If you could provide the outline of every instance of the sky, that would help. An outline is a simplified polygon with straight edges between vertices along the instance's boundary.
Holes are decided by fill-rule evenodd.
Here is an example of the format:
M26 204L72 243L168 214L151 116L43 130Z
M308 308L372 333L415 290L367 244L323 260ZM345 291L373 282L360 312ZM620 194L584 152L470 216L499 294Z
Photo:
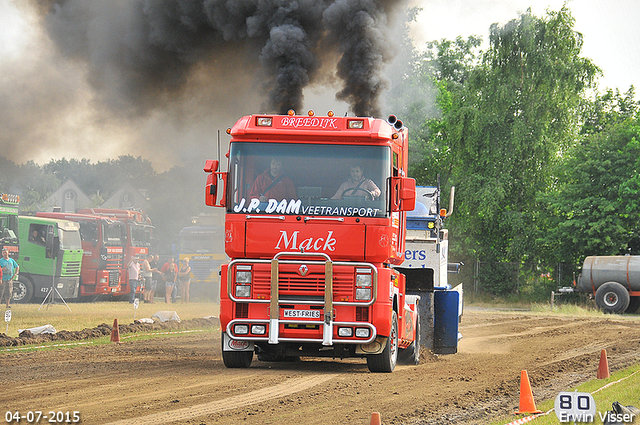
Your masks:
M122 119L99 105L105 101L92 90L86 65L68 60L57 54L53 43L22 0L0 0L0 154L17 163L23 163L30 159L41 165L52 159L87 158L93 162L102 161L126 154L150 159L155 169L162 172L170 167L217 156L217 130L223 131L242 115L259 112L260 98L253 90L224 83L211 89L207 83L206 69L190 76L193 83L181 101L150 112L142 117ZM599 88L618 88L623 91L640 82L640 27L636 22L640 14L640 3L636 0L572 0L567 3L576 21L575 29L584 35L584 45L582 55L592 59L604 72ZM416 47L421 48L430 40L478 35L487 41L490 24L505 24L530 6L535 16L543 16L547 7L557 11L565 2L561 0L409 0L410 4L422 9L410 29ZM335 90L327 90L320 87L309 87L305 92L304 108L320 111L331 109L342 115L347 105L334 99ZM200 106L216 104L215 111ZM255 109L248 110L246 105L256 105Z
M618 88L625 92L632 84L636 89L640 84L640 26L638 22L640 15L640 3L636 0L573 0L566 2L575 20L574 29L583 35L583 44L582 56L590 58L603 72L599 87ZM464 39L471 35L479 35L487 42L490 25L494 23L504 24L518 16L518 12L524 12L530 7L535 16L543 16L547 9L558 10L565 4L565 0L413 0L412 5L422 8L416 23L412 24L412 35L418 48L429 40L454 39L460 34Z

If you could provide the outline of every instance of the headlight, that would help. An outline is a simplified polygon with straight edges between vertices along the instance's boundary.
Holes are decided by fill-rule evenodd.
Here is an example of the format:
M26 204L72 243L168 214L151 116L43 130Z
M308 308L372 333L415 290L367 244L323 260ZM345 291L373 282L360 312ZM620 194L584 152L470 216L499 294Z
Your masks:
M266 332L266 326L264 325L252 325L251 328L251 333L257 335L264 335Z
M361 287L369 287L371 286L372 278L371 274L360 274L356 275L356 286Z
M103 277L101 278L100 279L100 283L108 283L108 278Z
M243 335L248 334L249 328L250 327L246 324L238 324L234 326L234 333L237 334L241 334Z
M338 336L343 337L351 337L353 334L353 329L348 327L342 327L338 329Z
M371 288L356 288L356 294L355 299L358 300L367 300L371 299Z
M361 338L369 338L370 334L370 329L368 328L356 328L355 335L356 337Z
M245 271L237 270L236 273L236 283L251 283L251 271Z
M241 297L246 298L250 297L251 292L251 288L250 285L236 285L235 290L235 296L237 297Z

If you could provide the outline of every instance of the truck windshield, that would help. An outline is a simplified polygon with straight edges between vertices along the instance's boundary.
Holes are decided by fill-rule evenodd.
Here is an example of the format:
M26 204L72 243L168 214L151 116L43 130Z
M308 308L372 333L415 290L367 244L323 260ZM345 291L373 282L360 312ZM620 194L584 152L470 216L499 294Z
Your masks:
M231 145L227 213L356 217L385 217L389 214L387 190L391 171L390 148L380 146L236 142Z
M151 246L152 232L152 227L145 225L130 223L131 235L131 245L138 247L147 247Z
M224 253L224 228L217 229L213 228L209 229L203 228L193 228L191 229L183 229L180 233L178 247L179 253L191 254L220 253Z
M59 231L60 249L71 250L81 249L81 240L79 231L77 229L71 230L65 230L59 227Z
M104 244L108 246L123 246L124 244L122 238L124 234L123 229L123 223L114 223L110 224L103 224L103 234Z

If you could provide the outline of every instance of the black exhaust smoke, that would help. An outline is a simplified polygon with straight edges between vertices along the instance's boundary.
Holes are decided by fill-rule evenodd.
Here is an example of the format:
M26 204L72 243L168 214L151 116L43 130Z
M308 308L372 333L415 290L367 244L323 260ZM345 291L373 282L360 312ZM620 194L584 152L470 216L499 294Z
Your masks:
M98 99L112 110L134 115L143 115L154 109L161 108L183 93L194 73L206 68L212 85L230 85L230 73L216 71L237 67L237 79L246 78L247 69L256 70L252 77L268 96L263 112L285 113L289 109L302 109L303 89L310 84L329 81L336 75L342 82L342 88L337 94L338 99L346 101L357 116L376 116L380 114L379 97L388 84L382 73L383 66L392 58L395 47L391 36L391 10L402 13L404 0L331 0L109 0L51 0L48 6L38 3L47 32L63 56L85 63L90 83L98 94ZM338 64L335 71L331 69L334 62Z

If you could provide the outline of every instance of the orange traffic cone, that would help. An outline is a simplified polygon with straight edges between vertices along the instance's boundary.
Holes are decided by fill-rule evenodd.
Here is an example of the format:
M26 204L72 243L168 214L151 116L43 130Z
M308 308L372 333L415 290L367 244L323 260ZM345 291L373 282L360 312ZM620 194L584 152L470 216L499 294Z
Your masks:
M536 408L531 388L529 379L528 374L526 370L521 370L520 394L519 409L516 413L517 414L543 413Z
M606 349L602 349L597 374L597 379L606 379L610 377L608 362L607 356Z
M120 338L118 323L117 317L114 321L113 327L111 335L111 342L120 343L121 343Z
M379 412L373 412L371 418L370 425L381 425L381 417Z

